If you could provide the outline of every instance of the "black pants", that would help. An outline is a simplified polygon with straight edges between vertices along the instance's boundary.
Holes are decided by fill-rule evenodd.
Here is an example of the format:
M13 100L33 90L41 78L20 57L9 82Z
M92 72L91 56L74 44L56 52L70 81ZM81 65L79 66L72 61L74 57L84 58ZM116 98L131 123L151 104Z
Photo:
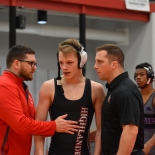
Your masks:
M143 151L141 150L137 150L139 151L132 152L131 155L145 155ZM116 153L111 153L113 154L101 154L104 155L116 155Z

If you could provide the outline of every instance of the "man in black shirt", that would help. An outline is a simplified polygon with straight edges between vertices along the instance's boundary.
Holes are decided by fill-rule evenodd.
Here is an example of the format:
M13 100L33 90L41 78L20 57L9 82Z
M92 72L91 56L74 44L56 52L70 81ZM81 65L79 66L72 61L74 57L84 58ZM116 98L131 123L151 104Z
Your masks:
M141 94L138 88L133 81L129 80L128 73L124 71L124 55L122 51L118 46L111 44L107 44L97 48L96 56L95 61L96 61L94 67L100 79L107 81L106 88L107 86L108 91L107 95L104 101L102 109L102 128L101 133L102 151L103 155L144 155L142 150L144 145L144 120L143 103Z

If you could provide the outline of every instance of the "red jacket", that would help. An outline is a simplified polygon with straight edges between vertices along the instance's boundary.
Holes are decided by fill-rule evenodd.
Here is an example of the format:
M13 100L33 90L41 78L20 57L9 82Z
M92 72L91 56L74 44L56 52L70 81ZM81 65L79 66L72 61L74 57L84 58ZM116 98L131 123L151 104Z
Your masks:
M33 100L31 94L29 93L27 97L25 91L23 87L23 79L8 71L4 71L4 72L0 78L0 149L1 149L5 134L7 127L10 126L10 128L7 140L4 149L6 155L30 155L32 136L33 135L35 135L50 136L54 134L56 127L56 125L54 121L46 122L36 121L34 120L35 114L35 110Z

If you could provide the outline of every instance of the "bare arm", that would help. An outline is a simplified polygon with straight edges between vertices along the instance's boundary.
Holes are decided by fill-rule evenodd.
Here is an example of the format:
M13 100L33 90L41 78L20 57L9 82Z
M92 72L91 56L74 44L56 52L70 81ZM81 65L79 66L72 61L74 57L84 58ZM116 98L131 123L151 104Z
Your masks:
M138 127L132 124L128 125L126 125L122 126L123 129L120 140L119 147L117 154L118 155L130 155L132 151L135 144L136 139L138 131Z
M143 150L146 155L147 155L152 147L155 146L155 133L150 140L146 142L144 146L144 150Z
M102 85L98 83L94 83L95 86L93 90L92 88L93 92L93 95L95 99L94 101L95 115L96 124L97 130L96 128L95 142L95 146L94 155L98 155L101 154L101 111L103 103L103 101L105 97L105 95L104 90Z
M35 119L38 120L42 121L46 121L48 112L50 105L51 101L52 102L51 98L52 100L53 92L53 81L51 80L52 81L48 81L44 83L43 84L40 89L39 96L39 101L37 107ZM44 139L46 139L42 136L35 136L34 138L36 150L34 151L36 151L36 155L43 155L44 153Z

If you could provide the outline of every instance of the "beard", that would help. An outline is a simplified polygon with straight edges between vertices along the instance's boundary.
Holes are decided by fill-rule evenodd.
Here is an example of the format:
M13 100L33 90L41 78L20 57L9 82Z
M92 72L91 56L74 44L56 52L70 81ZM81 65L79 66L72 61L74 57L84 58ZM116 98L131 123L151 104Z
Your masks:
M32 81L33 79L33 71L29 71L29 73L27 70L22 67L20 71L19 72L19 77L23 78L25 82L26 81Z

